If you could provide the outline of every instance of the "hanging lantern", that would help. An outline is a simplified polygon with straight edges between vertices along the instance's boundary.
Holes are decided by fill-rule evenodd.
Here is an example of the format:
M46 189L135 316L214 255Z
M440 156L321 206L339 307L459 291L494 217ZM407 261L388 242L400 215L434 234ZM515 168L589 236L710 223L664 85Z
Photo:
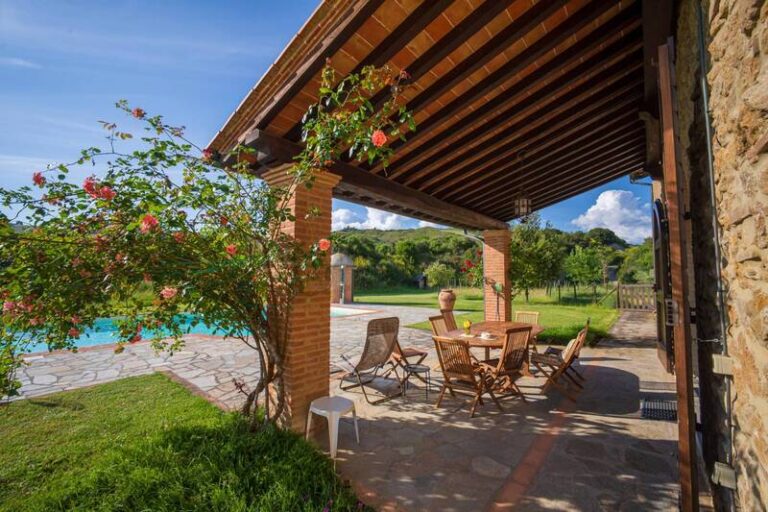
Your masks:
M529 215L531 212L531 203L530 198L526 195L521 195L514 200L515 217L523 217Z

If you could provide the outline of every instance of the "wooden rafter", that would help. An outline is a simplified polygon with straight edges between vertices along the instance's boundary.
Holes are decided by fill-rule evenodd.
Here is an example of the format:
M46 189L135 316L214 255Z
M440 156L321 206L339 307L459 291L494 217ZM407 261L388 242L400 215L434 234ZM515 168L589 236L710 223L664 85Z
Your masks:
M404 152L423 137L430 136L419 146L428 151L442 138L439 133L451 133L461 126L466 126L478 121L482 121L485 116L495 113L511 99L515 99L526 94L528 85L541 79L549 79L566 69L568 62L580 62L596 49L620 36L628 34L639 26L636 9L628 8L607 22L582 41L570 47L548 63L504 92L443 130L434 130L438 124L455 116L473 102L497 90L501 85L522 72L562 42L562 36L554 35L546 36L477 84L461 96L430 116L419 124L419 130L405 141L395 141L390 145L396 152L396 158L387 170L388 174L396 177L400 174L399 169L421 155L418 151ZM374 172L380 172L381 168L373 168Z

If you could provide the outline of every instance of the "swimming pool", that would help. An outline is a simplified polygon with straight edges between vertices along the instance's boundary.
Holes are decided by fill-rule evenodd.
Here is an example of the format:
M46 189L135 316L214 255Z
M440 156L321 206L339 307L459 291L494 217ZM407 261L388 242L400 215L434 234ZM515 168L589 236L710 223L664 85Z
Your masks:
M78 348L107 344L116 344L119 339L117 328L111 318L100 318L94 324L92 328L86 329L80 337L74 342ZM210 326L201 322L194 325L195 316L190 314L180 315L180 322L182 330L189 334L220 335L225 334L215 326ZM369 313L373 310L369 310L347 307L331 306L330 317L342 317ZM27 353L44 352L48 350L46 343L30 346ZM146 330L143 338L148 339L155 337L156 330L151 331ZM169 335L168 330L163 328L159 329L160 335Z

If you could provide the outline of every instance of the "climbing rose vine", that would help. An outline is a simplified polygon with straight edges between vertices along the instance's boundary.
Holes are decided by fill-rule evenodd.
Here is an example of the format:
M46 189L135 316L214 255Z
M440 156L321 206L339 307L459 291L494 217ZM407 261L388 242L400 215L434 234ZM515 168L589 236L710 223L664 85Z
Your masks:
M400 104L406 75L384 68L369 67L340 80L329 64L323 70L318 102L310 107L303 120L304 148L289 171L291 184L283 188L266 186L248 169L251 149L239 145L225 155L195 146L185 137L183 128L166 124L163 118L121 101L116 106L144 127L139 140L113 123L102 123L108 134L106 147L84 149L76 161L30 173L30 186L15 190L0 189L0 199L6 213L0 214L0 397L17 394L19 385L15 373L29 347L42 343L50 349L75 349L75 340L100 317L116 317L120 336L117 352L142 339L150 339L156 349L173 351L181 345L190 320L215 326L229 337L239 338L258 354L259 381L252 387L236 383L247 396L242 412L250 417L254 428L261 424L258 417L274 423L285 411L283 364L286 351L286 328L293 299L326 261L331 243L323 238L306 247L281 231L281 223L294 219L289 203L297 187L311 187L317 173L340 159L387 163L392 151L385 143L414 128L412 117ZM71 180L72 173L81 168L92 168L83 179ZM120 149L129 143L140 147L129 152ZM375 105L373 99L381 91L388 93Z

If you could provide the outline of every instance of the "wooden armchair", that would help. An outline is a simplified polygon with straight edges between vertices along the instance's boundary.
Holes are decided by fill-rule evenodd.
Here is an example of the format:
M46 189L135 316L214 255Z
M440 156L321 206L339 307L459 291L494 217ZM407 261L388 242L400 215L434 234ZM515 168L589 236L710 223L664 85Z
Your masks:
M539 317L540 313L533 311L515 311L514 320L516 322L526 323L534 325L539 325ZM537 338L533 335L530 340L530 345L534 352L538 351L537 350Z
M500 410L503 410L492 389L487 386L489 379L485 376L483 367L474 361L470 354L468 345L465 341L437 336L433 336L440 364L444 378L444 382L437 402L435 407L439 407L447 389L454 398L458 392L468 394L474 397L470 411L470 418L473 418L478 404L483 405L482 395L488 394Z
M441 310L441 313L444 318L446 326L448 330L456 330L457 326L454 314L452 310Z
M508 395L519 396L525 402L525 396L515 382L523 375L528 362L527 353L532 331L532 327L522 327L517 329L508 331L499 358L483 362L484 374L487 387L501 395Z

